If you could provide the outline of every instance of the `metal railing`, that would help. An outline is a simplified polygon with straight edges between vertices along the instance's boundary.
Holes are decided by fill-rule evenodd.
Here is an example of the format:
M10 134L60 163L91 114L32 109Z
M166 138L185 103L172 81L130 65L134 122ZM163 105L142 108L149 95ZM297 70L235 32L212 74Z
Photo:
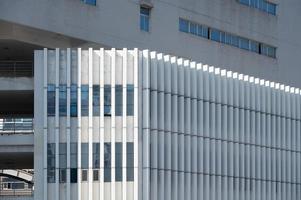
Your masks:
M0 196L33 196L34 192L33 187L28 187L28 185L22 182L3 182L1 183L0 184ZM24 187L21 187L22 186Z
M3 77L33 77L34 73L33 61L0 61L0 76Z
M0 118L0 134L29 134L33 133L33 119L31 118Z

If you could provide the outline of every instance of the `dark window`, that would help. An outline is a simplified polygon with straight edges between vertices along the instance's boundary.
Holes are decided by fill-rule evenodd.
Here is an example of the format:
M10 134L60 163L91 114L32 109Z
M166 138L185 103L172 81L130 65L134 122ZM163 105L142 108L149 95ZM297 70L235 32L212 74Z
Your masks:
M82 170L82 182L87 181L88 181L88 170L84 169L86 170Z
M232 43L232 36L230 34L226 33L225 34L225 43L229 45L233 44Z
M48 143L47 146L47 179L48 183L54 183L55 181L55 143Z
M99 161L100 157L100 144L98 143L93 143L93 169L99 169L100 167L100 159Z
M93 116L100 116L100 86L98 85L93 85Z
M89 155L88 151L89 153L88 143L81 143L81 168L84 169L88 169L88 161Z
M220 34L221 32L215 29L210 29L211 31L209 32L211 32L210 36L211 40L215 41L220 42Z
M122 181L122 144L121 142L117 142L116 144L115 142L115 181Z
M111 86L109 85L104 85L104 115L107 116L111 116Z
M53 84L49 84L47 88L47 110L48 116L55 116L55 85Z
M70 182L73 183L77 183L77 168L71 168L70 171Z
M276 15L276 5L271 3L268 3L268 7L267 10L268 8L268 13L275 15Z
M60 167L59 172L60 172L59 177L60 183L65 183L66 181L66 176L67 160L67 144L65 143L59 143L59 169Z
M59 88L59 115L62 116L66 116L67 114L67 89L66 85L60 85Z
M122 116L123 110L123 89L122 85L116 85L115 88L115 115L118 116Z
M89 86L87 85L82 85L81 90L81 115L84 116L88 116L89 112Z
M270 57L275 58L276 56L276 48L268 46L267 49L269 58Z
M111 182L111 143L104 143L104 182Z
M184 32L188 33L189 31L189 22L186 20L180 18L179 21L179 30L182 32Z
M99 181L99 170L93 170L93 181Z
M225 43L225 32L221 32L221 36L220 41L221 43Z
M127 171L126 169L127 173L127 181L134 181L134 146L132 142L127 142Z
M127 87L127 101L126 99L127 103L127 116L133 116L134 114L134 85L132 84L128 84Z
M73 117L77 117L77 85L73 84L72 83L70 90L70 94L71 98L70 103L70 116Z
M96 0L80 0L87 4L96 6Z
M149 32L149 28L150 12L150 8L142 7L140 7L140 30L144 31Z
M239 47L239 41L238 36L236 36L232 35L231 38L231 44L236 47Z

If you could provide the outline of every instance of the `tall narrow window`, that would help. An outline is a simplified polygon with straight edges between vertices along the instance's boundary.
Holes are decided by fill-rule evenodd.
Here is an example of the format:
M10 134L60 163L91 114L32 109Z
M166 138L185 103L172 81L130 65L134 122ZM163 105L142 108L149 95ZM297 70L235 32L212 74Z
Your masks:
M123 108L123 89L122 85L116 85L115 88L115 115L118 116L122 116Z
M128 84L127 87L127 100L126 98L127 106L127 116L133 116L134 114L134 85L132 84Z
M100 144L98 143L93 143L93 162L92 160L93 164L93 169L99 169L100 167L100 159L99 161L100 157Z
M47 146L47 179L48 183L54 183L55 181L55 143L48 143Z
M77 183L77 143L70 143L70 169L71 167L70 172L70 182L73 183Z
M116 142L115 145L115 181L122 181L122 143L120 142Z
M60 183L65 183L66 181L66 176L67 160L67 147L66 143L59 143L59 177Z
M144 31L149 32L149 28L150 12L150 8L144 7L140 7L140 30Z
M70 116L73 117L77 117L77 85L73 84L72 83L70 90L70 94L71 98L70 103Z
M84 169L88 169L89 152L87 151L89 150L88 147L88 143L81 143L81 168Z
M220 31L219 31L215 29L211 29L210 34L210 36L211 40L215 41L220 42Z
M111 180L111 143L104 143L104 182L110 182Z
M107 116L111 116L111 85L104 85L104 115Z
M47 88L47 110L48 116L55 116L55 85L53 84L49 84Z
M134 181L134 147L133 142L127 142L127 160L126 165L127 163L127 170L126 168L127 174L127 181Z
M93 85L93 116L100 116L100 86L98 85Z
M88 116L89 112L89 86L87 85L82 85L81 90L81 115L84 116Z
M62 116L66 116L67 114L67 86L64 84L59 86L59 115Z
M189 21L188 21L184 19L180 18L179 21L179 29L181 32L185 32L188 33L189 31Z

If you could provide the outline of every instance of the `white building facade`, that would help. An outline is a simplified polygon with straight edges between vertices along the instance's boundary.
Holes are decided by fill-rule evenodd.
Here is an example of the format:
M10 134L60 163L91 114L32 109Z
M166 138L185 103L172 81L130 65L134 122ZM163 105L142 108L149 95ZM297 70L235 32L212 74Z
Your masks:
M47 50L35 51L35 199L130 200L181 200L186 199L241 200L296 200L301 198L301 123L300 90L295 88L241 74L235 73L185 59L146 50L63 49Z

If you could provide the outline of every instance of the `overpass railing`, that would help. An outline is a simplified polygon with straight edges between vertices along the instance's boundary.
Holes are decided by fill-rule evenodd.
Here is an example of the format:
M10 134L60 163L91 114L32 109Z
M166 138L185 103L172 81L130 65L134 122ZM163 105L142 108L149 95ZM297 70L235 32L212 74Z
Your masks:
M33 132L33 119L31 118L0 118L0 134L32 134Z
M33 61L0 61L0 76L3 77L33 77L34 73Z

